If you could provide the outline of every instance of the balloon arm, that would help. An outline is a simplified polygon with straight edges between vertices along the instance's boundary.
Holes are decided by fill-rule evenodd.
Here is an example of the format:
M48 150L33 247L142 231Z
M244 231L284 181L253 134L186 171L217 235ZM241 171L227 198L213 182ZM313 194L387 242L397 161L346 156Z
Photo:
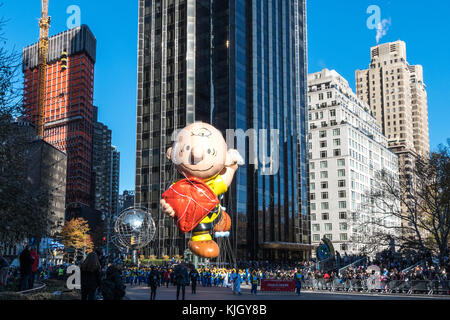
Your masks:
M225 167L225 171L221 176L224 182L227 186L227 188L230 186L234 177L235 171L236 173L238 166L236 165L232 165L234 166Z
M225 171L222 175L222 178L227 186L228 187L230 186L234 177L234 175L240 165L245 165L245 162L243 158L238 151L234 149L229 149L228 153L231 158L232 164L230 165L225 166Z

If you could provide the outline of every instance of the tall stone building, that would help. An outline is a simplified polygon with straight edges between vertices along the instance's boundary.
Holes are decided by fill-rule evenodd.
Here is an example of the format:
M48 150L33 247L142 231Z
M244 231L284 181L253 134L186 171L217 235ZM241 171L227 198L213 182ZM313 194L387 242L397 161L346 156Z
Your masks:
M312 235L312 243L318 246L322 238L328 238L340 253L361 254L364 250L369 251L382 249L372 241L381 227L366 222L384 218L387 227L381 231L385 234L390 233L400 226L400 218L393 216L382 216L367 205L367 192L371 190L377 172L383 169L398 179L398 156L389 150L387 140L376 120L371 114L367 104L358 99L346 80L335 71L325 70L308 75L309 112L310 192Z
M390 43L382 44L371 48L371 61L369 70L356 70L356 88L358 97L369 105L372 113L383 130L383 134L387 137L391 149L400 154L404 154L410 152L425 157L429 156L429 136L427 94L423 76L423 68L419 65L411 65L407 62L405 41L397 41Z
M179 233L171 218L164 215L159 208L160 195L178 178L176 171L166 157L166 150L172 145L171 136L175 130L195 121L202 121L214 125L226 136L226 129L239 130L243 133L256 132L265 136L252 146L243 146L243 155L248 163L237 171L234 181L222 202L232 219L230 242L235 256L242 259L279 259L283 260L307 258L310 251L310 238L308 205L306 80L307 76L306 51L306 0L283 1L279 0L258 1L230 0L219 1L201 0L139 0L139 7L136 180L135 204L151 211L157 226L155 239L151 246L152 253L160 256L182 254L187 246L185 235ZM267 153L278 147L276 154L278 168L271 174L265 174L267 163L252 163L249 154Z
M403 191L407 192L414 184L413 169L417 157L428 158L430 153L427 97L426 86L424 82L422 65L410 65L407 60L405 42L400 41L383 44L371 48L371 60L369 69L355 71L357 96L369 105L372 113L381 127L384 135L388 138L389 148L399 156L400 181L404 182L405 187ZM402 204L402 213L406 215L406 208Z

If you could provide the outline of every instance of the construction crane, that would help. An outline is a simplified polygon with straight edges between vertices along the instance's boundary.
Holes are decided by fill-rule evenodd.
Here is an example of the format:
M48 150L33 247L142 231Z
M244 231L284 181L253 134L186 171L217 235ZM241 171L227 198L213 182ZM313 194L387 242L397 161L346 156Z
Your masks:
M46 93L46 83L47 61L47 57L49 41L49 31L51 19L48 15L49 0L41 0L41 17L39 21L40 33L39 43L38 50L38 95L39 93L38 102L38 116L37 127L36 127L38 136L42 139L44 138L44 119L45 115Z

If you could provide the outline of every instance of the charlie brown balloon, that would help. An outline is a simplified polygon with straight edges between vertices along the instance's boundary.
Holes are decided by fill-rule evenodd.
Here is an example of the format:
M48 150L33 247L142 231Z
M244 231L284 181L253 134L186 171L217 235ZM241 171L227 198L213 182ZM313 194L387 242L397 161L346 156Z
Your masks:
M187 126L178 132L171 147L167 152L167 158L172 161L176 168L185 178L175 183L163 194L160 202L163 212L175 220L179 229L184 233L192 231L192 237L189 242L189 249L197 256L208 258L216 258L221 251L211 236L215 233L225 234L231 229L231 219L221 206L218 197L227 192L239 165L244 165L244 160L237 150L229 149L220 131L207 123L196 122Z

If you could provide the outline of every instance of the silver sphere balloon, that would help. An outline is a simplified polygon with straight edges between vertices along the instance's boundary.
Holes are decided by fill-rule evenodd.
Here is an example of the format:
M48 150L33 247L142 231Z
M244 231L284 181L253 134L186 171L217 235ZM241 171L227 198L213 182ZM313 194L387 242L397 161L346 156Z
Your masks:
M130 208L123 211L119 216L115 222L114 228L113 243L120 248L139 249L149 244L152 239L154 238L156 230L155 224L149 212L136 208Z

